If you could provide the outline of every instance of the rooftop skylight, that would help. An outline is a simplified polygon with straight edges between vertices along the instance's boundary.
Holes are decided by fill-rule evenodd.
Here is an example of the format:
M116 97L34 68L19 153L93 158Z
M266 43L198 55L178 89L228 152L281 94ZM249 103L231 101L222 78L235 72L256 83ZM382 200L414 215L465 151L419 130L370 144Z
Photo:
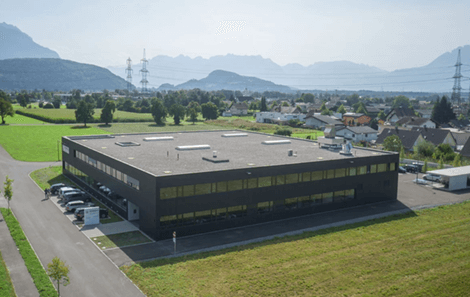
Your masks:
M168 140L172 140L175 138L172 136L165 136L163 137L149 137L142 139L145 141L161 141Z
M206 145L206 144L204 145L194 145L178 146L177 145L176 150L197 150L210 149L210 145Z
M262 144L272 145L281 144L289 144L292 142L289 140L270 140L266 141L263 141Z

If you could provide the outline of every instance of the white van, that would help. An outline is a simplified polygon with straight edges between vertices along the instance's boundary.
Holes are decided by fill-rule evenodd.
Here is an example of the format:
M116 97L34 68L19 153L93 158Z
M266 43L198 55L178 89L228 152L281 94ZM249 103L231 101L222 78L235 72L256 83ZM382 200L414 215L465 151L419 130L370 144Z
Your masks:
M80 190L75 188L67 187L63 187L65 188L61 188L58 193L58 197L59 199L63 199L64 195L64 194L74 192L83 192Z

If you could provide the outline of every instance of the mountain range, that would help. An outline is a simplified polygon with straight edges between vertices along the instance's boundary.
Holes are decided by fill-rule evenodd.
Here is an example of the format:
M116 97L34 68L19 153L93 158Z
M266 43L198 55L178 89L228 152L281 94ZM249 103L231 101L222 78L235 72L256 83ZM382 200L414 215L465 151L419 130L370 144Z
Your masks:
M54 51L53 51L34 42L32 38L20 30L15 26L4 23L0 23L0 60L6 59L17 58L60 58L58 54Z
M457 59L458 48L461 50L462 63L470 66L470 45L465 45L443 54L427 65L413 68L388 71L364 64L359 64L347 61L318 62L308 66L303 66L299 64L289 64L282 67L269 59L258 56L242 56L230 54L223 56L215 56L207 59L200 57L192 58L181 55L173 58L168 56L160 55L150 59L147 66L149 85L156 88L163 84L179 85L192 79L201 80L214 70L222 70L234 72L240 75L255 77L278 84L301 90L356 90L395 91L400 90L420 92L450 92L453 85L454 65ZM125 65L116 67L107 67L110 71L119 76L125 78ZM141 68L141 63L133 66L135 73ZM138 86L139 76L134 75L134 83ZM463 67L461 73L465 76L468 68ZM468 88L463 84L464 89Z

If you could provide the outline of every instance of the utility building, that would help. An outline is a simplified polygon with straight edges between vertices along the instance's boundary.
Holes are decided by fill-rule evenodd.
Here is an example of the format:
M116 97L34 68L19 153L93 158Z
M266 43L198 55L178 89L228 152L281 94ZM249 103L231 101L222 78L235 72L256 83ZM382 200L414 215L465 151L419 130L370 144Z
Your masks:
M314 141L243 131L203 131L148 134L136 134L63 137L63 172L70 178L126 218L137 223L142 231L156 239L170 238L175 230L181 236L292 217L364 204L397 199L398 166L399 158L397 153L361 148L353 148L350 154L341 154L338 150L322 148ZM103 193L103 185L111 190Z

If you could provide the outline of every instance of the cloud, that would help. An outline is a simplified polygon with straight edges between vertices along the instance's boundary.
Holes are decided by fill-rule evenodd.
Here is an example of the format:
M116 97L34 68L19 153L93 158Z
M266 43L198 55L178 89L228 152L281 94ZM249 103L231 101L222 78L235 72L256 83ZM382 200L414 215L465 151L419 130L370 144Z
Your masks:
M219 25L216 30L216 35L220 35L230 33L228 32L242 31L246 25L246 21L242 20L225 20L219 22Z

